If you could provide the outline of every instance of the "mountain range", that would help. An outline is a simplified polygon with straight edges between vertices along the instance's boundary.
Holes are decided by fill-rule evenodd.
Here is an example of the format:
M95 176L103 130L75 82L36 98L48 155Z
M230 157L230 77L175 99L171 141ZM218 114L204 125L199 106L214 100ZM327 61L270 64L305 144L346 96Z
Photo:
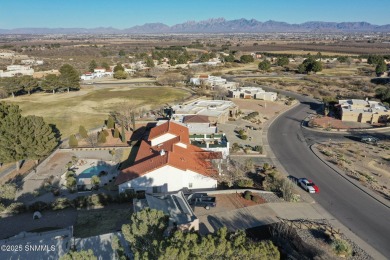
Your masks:
M270 20L265 22L261 22L254 19L245 19L227 20L223 18L217 18L197 22L195 21L189 21L171 26L161 23L147 23L143 25L139 25L124 29L118 29L110 27L86 28L27 28L5 29L0 29L0 34L142 34L187 33L251 33L292 32L320 33L331 32L335 33L338 32L350 33L355 32L390 32L390 24L384 25L376 25L365 22L340 22L342 23L313 21L299 24L291 24L284 22L274 21Z

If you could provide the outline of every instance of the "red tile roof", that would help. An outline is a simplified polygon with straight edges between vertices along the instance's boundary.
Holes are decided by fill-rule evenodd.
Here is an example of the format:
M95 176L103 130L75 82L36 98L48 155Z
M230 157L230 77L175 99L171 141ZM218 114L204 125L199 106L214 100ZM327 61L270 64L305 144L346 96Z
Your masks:
M168 122L155 127L151 129L149 136L148 141L150 141L154 139L167 133L168 133L172 134L176 136L180 136L180 138L181 142L189 144L190 143L189 136L189 132L187 127L178 124L171 121L168 121Z
M123 183L142 176L152 171L167 165L169 165L178 169L185 171L189 170L205 176L211 177L218 173L214 170L210 159L222 159L222 152L209 152L188 143L183 142L182 139L188 140L188 129L182 126L172 122L168 122L156 127L151 130L150 134L155 137L159 136L170 131L179 133L180 135L161 144L153 146L152 147L150 141L141 141L134 165L123 170L121 172L115 182L116 185ZM180 130L184 128L187 130L184 135ZM180 143L187 147L180 147ZM163 149L165 153L160 154ZM154 139L149 136L149 140ZM152 130L157 128L157 130Z

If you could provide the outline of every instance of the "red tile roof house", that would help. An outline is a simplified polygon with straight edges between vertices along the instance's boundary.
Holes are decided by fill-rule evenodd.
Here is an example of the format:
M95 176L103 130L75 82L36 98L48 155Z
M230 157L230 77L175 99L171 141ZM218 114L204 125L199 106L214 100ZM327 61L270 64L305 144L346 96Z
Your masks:
M223 155L219 152L209 152L190 144L188 127L169 121L153 128L152 127L147 141L142 140L134 164L130 167L122 170L115 182L119 189L119 192L132 191L132 192L143 191L147 193L161 193L177 191L185 189L194 190L216 189L217 185L217 180L218 172L213 165L212 161L221 161Z

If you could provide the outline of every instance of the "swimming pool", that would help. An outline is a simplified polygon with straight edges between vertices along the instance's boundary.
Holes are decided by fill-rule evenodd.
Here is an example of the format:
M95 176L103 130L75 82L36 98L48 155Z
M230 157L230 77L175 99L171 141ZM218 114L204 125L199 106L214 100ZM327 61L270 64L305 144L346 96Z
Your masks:
M89 168L88 168L82 172L76 177L81 178L90 178L95 175L100 175L98 174L102 171L109 172L110 166L106 165L99 165L97 166L93 166Z

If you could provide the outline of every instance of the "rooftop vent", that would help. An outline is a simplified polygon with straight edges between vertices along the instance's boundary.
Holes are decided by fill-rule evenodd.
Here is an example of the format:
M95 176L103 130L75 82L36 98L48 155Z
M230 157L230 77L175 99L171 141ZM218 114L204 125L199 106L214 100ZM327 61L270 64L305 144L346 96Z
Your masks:
M163 149L161 149L160 154L160 156L164 156L165 154L165 150Z

